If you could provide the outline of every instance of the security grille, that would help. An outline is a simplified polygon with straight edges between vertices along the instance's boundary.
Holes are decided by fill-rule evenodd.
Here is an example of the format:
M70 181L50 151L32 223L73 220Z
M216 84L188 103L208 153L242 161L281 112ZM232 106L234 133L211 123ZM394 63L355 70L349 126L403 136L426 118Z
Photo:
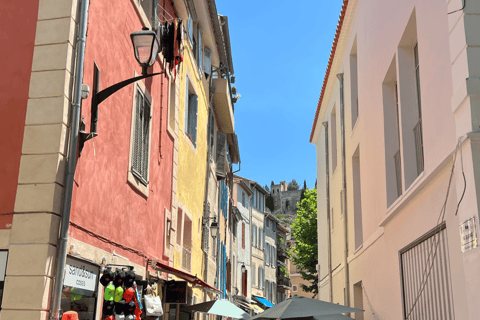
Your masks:
M400 251L403 294L404 310L404 319L413 320L419 319L426 320L447 320L454 319L453 298L452 293L446 227L444 223L428 233L424 236Z
M422 126L422 119L420 118L413 130L414 131L415 145L416 153L417 173L418 175L422 172L424 171L424 158L423 147Z
M182 254L182 268L188 271L191 271L191 248L183 247Z
M135 112L134 140L133 143L132 168L132 173L144 186L148 185L148 171L149 149L150 116L150 104L148 100L139 88L137 88L137 92Z

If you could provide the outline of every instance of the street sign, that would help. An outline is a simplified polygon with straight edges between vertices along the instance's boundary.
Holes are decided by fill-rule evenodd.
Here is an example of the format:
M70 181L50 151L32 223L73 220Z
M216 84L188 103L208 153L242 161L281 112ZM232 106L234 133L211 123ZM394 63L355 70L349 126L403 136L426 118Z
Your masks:
M477 239L476 230L475 217L472 217L461 224L460 223L459 229L460 227L461 247L461 252L463 253L467 251L471 250L477 247Z

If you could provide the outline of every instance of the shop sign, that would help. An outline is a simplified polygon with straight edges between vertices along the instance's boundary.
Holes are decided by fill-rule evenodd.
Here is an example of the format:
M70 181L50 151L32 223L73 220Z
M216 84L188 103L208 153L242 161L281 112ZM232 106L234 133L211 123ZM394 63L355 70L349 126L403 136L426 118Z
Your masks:
M187 282L185 281L170 281L172 282L167 282L166 287L166 292L165 303L169 303L184 304L188 301L186 301L187 293Z
M461 224L460 225L461 248L461 252L463 253L467 251L471 250L477 247L477 239L476 230L475 217L472 217Z
M88 296L93 296L96 291L99 271L99 267L93 265L86 262L74 259L67 258L65 270L64 281L64 291Z

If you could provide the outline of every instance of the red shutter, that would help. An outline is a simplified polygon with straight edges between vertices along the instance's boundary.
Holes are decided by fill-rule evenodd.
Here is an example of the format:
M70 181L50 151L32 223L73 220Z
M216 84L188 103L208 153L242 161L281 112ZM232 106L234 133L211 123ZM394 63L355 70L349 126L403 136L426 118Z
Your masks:
M242 293L246 298L247 294L247 272L249 271L245 270L245 273L242 274Z
M242 249L245 249L245 224L246 223L242 222Z

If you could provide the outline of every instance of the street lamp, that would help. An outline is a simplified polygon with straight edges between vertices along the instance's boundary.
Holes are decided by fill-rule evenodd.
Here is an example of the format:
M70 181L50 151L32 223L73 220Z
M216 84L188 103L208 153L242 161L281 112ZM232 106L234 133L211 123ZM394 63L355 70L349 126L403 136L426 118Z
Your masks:
M142 68L142 75L140 76L128 79L113 85L101 91L98 91L98 85L93 88L91 111L92 118L91 133L85 132L82 128L79 132L80 141L79 142L79 152L80 156L85 142L97 136L96 125L98 118L98 105L114 93L130 84L142 79L165 73L164 71L158 73L148 74L148 68L154 65L159 49L159 44L155 32L152 31L145 27L141 31L137 31L130 34L134 50L134 54L135 58ZM94 83L99 83L99 74L95 74Z
M246 267L244 263L245 262L237 261L238 264L242 263L240 264L242 264L241 269L242 274L244 274L246 270Z
M159 47L157 38L155 32L152 31L145 27L140 31L132 32L130 36L134 49L134 54L137 61L142 67L142 75L147 75L148 71L147 72L148 68L152 66L155 62Z
M202 225L206 226L209 220L213 220L209 228L210 228L212 238L214 239L216 238L218 234L219 228L218 222L216 221L216 217L205 217L201 218L203 219Z

